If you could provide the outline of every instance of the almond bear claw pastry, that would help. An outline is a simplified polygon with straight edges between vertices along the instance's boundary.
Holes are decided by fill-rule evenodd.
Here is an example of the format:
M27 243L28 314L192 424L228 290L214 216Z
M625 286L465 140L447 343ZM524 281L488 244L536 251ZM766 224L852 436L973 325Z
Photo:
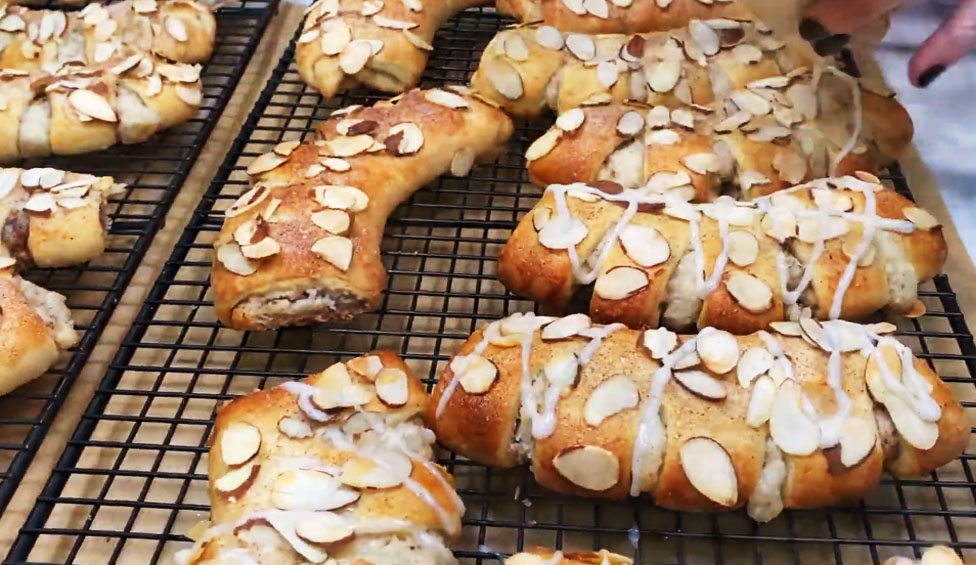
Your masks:
M743 2L735 0L704 1L700 0L497 0L497 7L500 12L511 16L522 22L542 22L564 31L591 33L637 33L668 30L686 25L690 20L708 20L719 19L746 20L752 17Z
M940 272L948 253L938 220L865 172L854 176L820 179L747 202L737 202L724 195L713 203L690 204L670 193L661 194L647 189L624 189L616 183L553 185L519 223L499 256L498 277L511 292L538 302L548 313L565 313L578 295L592 285L588 311L598 322L622 322L634 328L664 326L681 332L712 326L738 334L753 333L776 321L798 318L807 308L818 319L862 320L882 308L902 314L922 315L925 306L917 299L917 286Z
M235 329L263 329L348 318L377 306L387 282L379 248L386 220L395 207L417 190L448 170L457 177L466 175L474 163L494 158L512 133L512 122L506 115L456 87L452 89L415 90L370 108L353 107L334 113L333 117L319 126L319 138L313 142L285 142L253 162L248 169L255 186L230 207L217 241L212 280L217 314L222 323Z
M319 0L310 9L297 42L296 62L302 78L327 98L360 84L385 92L400 93L417 85L426 65L435 31L446 21L464 9L484 3L479 0Z
M457 453L487 465L509 467L528 462L539 485L567 494L616 499L648 493L658 505L681 511L714 511L746 507L753 520L770 521L785 508L815 508L862 499L880 480L883 469L897 477L922 476L959 456L968 442L969 425L958 399L934 371L888 334L895 327L887 323L865 326L838 320L821 323L809 318L774 325L775 330L740 337L708 327L695 336L681 337L665 329L634 331L619 324L595 325L583 313L557 319L527 313L492 322L470 337L440 376L426 416L440 443Z
M310 377L235 399L218 410L208 469L212 520L197 535L196 545L178 554L177 562L186 565L229 563L401 563L407 565L451 565L457 562L446 545L460 534L464 506L456 494L451 476L431 460L433 437L420 418L429 401L423 384L397 356L390 352L376 352L336 365Z

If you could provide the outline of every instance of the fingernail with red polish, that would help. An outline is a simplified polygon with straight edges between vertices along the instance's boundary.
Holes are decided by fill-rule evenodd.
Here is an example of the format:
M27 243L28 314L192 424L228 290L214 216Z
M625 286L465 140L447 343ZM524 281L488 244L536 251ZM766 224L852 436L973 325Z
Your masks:
M919 87L924 88L928 86L946 70L946 66L942 64L936 64L926 70L919 75L918 80Z

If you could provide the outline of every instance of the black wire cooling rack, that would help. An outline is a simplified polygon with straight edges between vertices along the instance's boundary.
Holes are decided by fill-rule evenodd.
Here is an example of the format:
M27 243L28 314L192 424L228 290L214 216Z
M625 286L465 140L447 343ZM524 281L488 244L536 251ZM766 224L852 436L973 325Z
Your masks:
M163 220L165 215L228 101L277 4L277 0L246 0L230 4L217 12L218 30L214 55L203 68L204 98L200 111L194 119L143 144L118 147L96 154L28 161L20 166L51 166L74 171L113 176L119 182L128 183L128 192L107 204L112 226L105 253L88 264L71 268L30 270L25 277L43 287L65 295L81 337L79 345L55 367L40 378L0 399L0 508L5 507L24 474L55 414L69 392L71 384L81 370Z
M225 399L323 369L333 362L377 347L398 351L430 385L450 355L480 323L533 306L506 293L495 277L496 256L518 219L540 194L528 184L521 154L542 129L520 126L507 154L496 164L478 167L465 179L443 178L402 204L391 219L381 246L391 282L380 309L341 326L238 333L216 323L209 286L213 242L222 223L222 213L247 186L245 165L279 141L304 138L332 109L352 103L371 103L377 98L356 92L327 104L303 84L295 70L293 45L286 53L158 280L14 545L6 563L163 563L188 540L182 535L208 514L206 460L215 407ZM440 460L454 475L466 507L463 537L453 546L462 564L498 563L501 556L535 544L577 549L607 547L635 557L638 563L871 563L895 554L913 555L932 543L946 543L976 558L976 485L971 464L976 452L971 446L966 455L929 476L914 480L885 482L857 507L788 512L768 525L756 525L742 513L703 515L665 511L642 500L608 503L562 497L539 489L526 470L493 470L441 451ZM920 293L930 312L921 319L901 322L901 338L955 387L971 418L976 410L976 348L946 277L939 277ZM482 48L505 22L489 11L471 10L450 21L434 40L435 50L425 76L425 85L465 81L476 65ZM905 190L904 181L895 173L892 178Z

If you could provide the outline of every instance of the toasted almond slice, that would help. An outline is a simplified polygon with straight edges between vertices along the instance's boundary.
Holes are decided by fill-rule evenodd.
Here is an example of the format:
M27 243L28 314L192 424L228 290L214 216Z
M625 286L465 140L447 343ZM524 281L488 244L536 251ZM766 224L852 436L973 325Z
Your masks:
M403 30L413 29L419 26L417 23L400 20L379 15L374 15L372 19L377 26L390 29Z
M647 125L653 129L660 129L669 127L671 124L671 112L668 107L661 105L655 105L647 114Z
M201 69L200 65L178 64L161 64L156 66L157 72L164 77L174 82L191 83L199 81ZM149 59L143 59L143 61L149 61Z
M899 434L912 446L920 450L928 450L935 446L939 435L939 428L937 422L928 422L919 417L909 404L898 395L893 393L886 393L884 401L884 405Z
M339 236L327 236L313 243L311 251L319 255L328 262L343 271L347 271L351 263L353 255L353 244L351 240L347 238Z
M957 553L948 547L937 545L928 549L923 553L921 561L918 565L964 565L964 563ZM900 563L890 564L886 561L885 565L903 565ZM911 564L914 565L914 560Z
M409 42L415 47L423 51L433 51L433 46L425 40L413 32L409 30L402 30L402 32Z
M562 35L557 28L547 25L543 25L536 29L535 39L538 44L546 48L553 50L560 50L564 45L564 40Z
M422 131L416 124L409 122L404 122L391 127L389 131L390 135L386 142L387 150L396 155L411 155L416 153L420 150L424 143L424 136ZM393 150L390 149L390 138L403 134Z
M246 171L248 175L255 176L270 171L287 162L287 158L272 152L261 155L249 164Z
M351 30L343 20L339 19L329 20L329 25L323 29L319 45L323 54L328 56L344 55L352 40ZM372 54L371 49L365 50L362 42L353 49L347 57L347 64L351 67L356 64L361 66L354 72L358 72ZM357 59L362 56L365 52L365 58L360 65ZM342 66L342 57L340 56L340 67L349 74L346 68Z
M403 370L396 368L385 368L376 375L375 384L377 397L386 405L396 407L406 404L409 397L409 393L407 375Z
M51 168L44 168L38 179L39 186L44 189L51 189L62 182L65 176L65 171Z
M744 308L753 313L762 313L767 311L773 306L773 294L771 288L762 280L742 271L735 271L725 280L725 285L730 295Z
M694 114L689 110L685 108L677 108L671 112L670 118L672 122L693 131L695 129ZM702 167L708 171L709 167ZM716 154L716 160L718 157Z
M772 367L774 360L773 355L763 347L752 347L745 351L742 355L737 365L737 374L740 385L745 388L749 387L755 378L767 372Z
M609 15L609 8L607 0L583 0L583 7L588 13L602 19L608 19Z
M261 467L254 462L250 462L242 466L229 471L215 480L214 485L215 490L222 495L231 500L235 500L239 498L249 489L258 475Z
M674 189L691 184L691 179L687 172L681 171L676 173L661 171L653 174L644 187L650 192L662 194Z
M453 92L440 89L431 89L424 92L425 99L433 103L452 109L464 109L470 107L467 99Z
M161 93L162 91L162 82L159 74L154 74L148 77L146 87L146 92L148 96L153 97Z
M840 436L840 461L847 468L855 467L865 460L874 449L877 442L877 437L875 429L875 422L871 419L859 416L854 416L847 419L842 426Z
M764 215L761 221L761 227L766 235L781 242L785 242L788 239L797 236L797 224L795 215L790 212L782 210L773 210Z
M931 214L927 211L923 209L915 207L907 207L902 210L904 217L913 223L916 229L925 230L929 230L942 224Z
M280 142L273 148L273 152L283 157L287 157L302 143L298 140L292 140L290 141Z
M659 360L663 358L677 347L677 335L664 327L655 329L645 330L642 335L642 344L650 353L652 358Z
M234 422L221 432L220 445L220 451L223 462L229 466L237 466L249 461L258 454L262 441L260 430L256 427L250 424L242 422Z
M640 399L636 384L628 375L616 375L598 385L590 394L584 406L584 419L590 426L597 427L606 419L622 411L634 408L638 405Z
M372 16L378 13L383 9L384 5L383 0L365 0L362 6L360 11L361 15L367 17Z
M0 31L10 32L10 33L22 31L26 28L26 23L18 14L10 14L0 19Z
M419 13L423 11L423 5L421 0L400 0L405 7L412 12Z
M770 323L771 329L783 335L793 337L800 337L802 334L802 330L798 322L790 321L775 321Z
M473 148L466 147L456 151L451 161L450 170L451 174L456 177L463 177L468 175L474 163L475 154Z
M203 99L203 95L202 91L199 87L189 86L182 84L177 84L175 90L178 97L185 103L190 106L197 107L201 105Z
M319 162L322 169L319 173L327 169L334 172L348 172L351 168L351 164L345 159L333 157L329 157L325 158L321 158ZM305 175L309 178L316 176L318 173L310 175Z
M300 35L297 41L299 45L307 44L312 42L319 38L320 34L320 28L313 28L313 29L306 31Z
M116 48L114 44L106 42L96 44L92 55L95 63L103 63L111 58L115 54Z
M719 375L727 373L737 366L740 356L740 350L736 338L731 334L725 331L712 328L706 328L699 333L696 348L698 354L707 369Z
M217 248L217 260L230 272L240 276L248 276L256 272L258 268L258 263L250 260L243 255L240 247L237 242L229 242Z
M369 355L362 357L358 357L349 361L346 365L355 372L364 376L371 381L375 379L379 372L383 370L384 366L381 357L374 355Z
M470 355L466 357L466 363L463 373L458 377L462 387L467 393L479 395L487 392L495 382L498 376L498 371L494 364L489 360L479 355Z
M723 446L711 438L700 436L686 440L679 450L679 457L683 471L693 487L710 500L722 506L732 508L738 501L738 486L736 472L730 456Z
M532 143L526 152L525 157L528 162L537 160L551 152L558 142L563 134L563 129L558 128L552 128Z
M225 218L232 218L240 215L258 205L269 196L270 192L266 186L260 184L246 192L233 203L225 212Z
M732 48L732 56L738 61L744 64L752 64L757 63L762 60L763 55L761 50L753 44L747 43L741 43Z
M71 92L68 96L68 100L72 107L80 113L86 116L103 121L110 122L117 122L118 118L108 101L101 95L86 89L79 89Z
M272 256L280 252L280 246L277 241L270 237L265 237L256 243L242 246L241 251L244 256L250 259L261 259Z
M366 151L373 145L374 139L368 135L354 135L352 136L340 136L326 141L325 147L331 156L341 158L356 156Z
M701 359L696 351L692 351L674 363L674 370L682 370L691 368L701 364Z
M819 322L807 316L802 316L799 323L802 333L801 337L806 337L814 345L825 351L830 351L831 348L825 339L823 327Z
M164 19L164 27L167 33L174 39L179 42L186 42L188 39L188 33L185 24L179 19L173 16L169 16Z
M22 205L22 209L28 212L41 213L47 213L54 212L57 208L57 204L52 194L48 192L36 192Z
M820 434L819 426L805 414L801 405L802 392L800 386L792 380L785 380L779 385L773 404L769 422L771 437L778 447L786 453L799 456L809 455L819 448Z
M343 72L349 75L354 75L360 72L373 55L373 47L368 40L357 40L350 41L342 50L339 59L339 65Z
M295 534L304 541L314 544L325 545L337 543L349 540L356 534L353 527L345 523L343 519L334 514L324 513L314 513L303 517L295 523Z
M567 35L565 40L567 49L577 58L583 61L588 61L594 58L596 54L596 46L592 39L586 35L575 33L571 33Z
M746 421L751 427L758 428L764 424L769 420L777 390L777 385L771 377L763 375L756 379L752 387L750 401L747 410Z
M529 56L529 49L524 39L516 32L512 32L502 36L503 46L505 55L515 61L522 62L527 60Z
M687 155L681 158L682 164L690 170L698 174L703 175L710 173L719 172L721 165L718 156L710 152L705 153L698 153Z
M650 64L645 70L647 83L651 90L657 93L666 93L672 91L678 83L681 75L681 64L680 60L668 59Z
M524 95L523 83L522 79L517 69L510 63L503 59L492 58L487 60L483 65L485 75L488 80L501 95L510 100L518 100Z
M625 137L632 137L639 133L644 128L645 120L638 111L626 111L618 121L616 130L621 135Z
M614 454L601 447L589 445L571 447L563 450L553 458L552 463L559 474L572 483L584 489L596 492L608 490L619 482L619 462Z
M806 159L793 152L778 152L774 158L772 163L773 169L779 173L780 178L790 184L800 184L806 176L808 168Z
M592 323L590 318L586 314L580 313L576 313L556 320L545 326L542 331L541 337L544 341L565 339L577 335L581 332L591 327Z
M620 72L616 62L610 61L602 61L597 66L597 76L598 80L605 88L610 89L619 81Z
M575 14L580 15L586 15L586 9L584 6L584 0L562 0L563 5L565 5L569 10Z
M291 439L303 439L312 437L313 431L310 425L302 418L295 416L285 416L279 420L277 428L280 432Z
M704 371L696 370L686 370L684 371L676 371L673 375L676 381L678 382L691 392L703 398L710 400L718 400L723 399L727 396L728 392L727 388L723 382L716 379Z
M681 136L675 131L670 129L650 130L645 135L645 144L650 145L673 145L679 143L681 140Z
M556 121L556 127L566 132L571 132L579 128L583 123L586 117L584 111L579 108L574 108L576 109L569 110L559 115Z
M597 280L594 286L594 291L597 296L606 300L623 300L631 297L645 290L649 284L648 276L643 270L627 266L618 266L602 274Z
M794 108L800 112L804 119L813 119L817 118L819 105L816 92L810 84L798 83L789 87L786 91L786 96Z
M758 242L754 235L748 232L740 230L736 230L729 233L729 258L733 264L742 267L746 267L754 263L757 258L759 249Z
M399 452L393 451L385 451L381 453L374 453L369 458L358 456L352 458L343 465L341 479L344 484L360 489L372 488L379 489L396 487L409 477L412 471L412 462L409 457Z
M344 487L336 477L322 471L295 469L282 472L275 478L271 490L271 502L277 509L289 511L324 511L338 509L357 501L360 497L359 491Z
M310 218L315 225L335 235L345 235L348 231L351 222L349 214L343 210L333 209L326 209L312 214Z
M732 93L730 97L733 102L740 109L750 113L754 116L762 116L770 113L772 109L771 103L761 96L749 90L739 90Z
M707 56L712 56L719 52L720 44L720 39L718 33L708 25L699 20L693 20L689 22L688 28L690 36L695 40L702 51Z
M624 251L634 262L643 267L652 267L665 262L670 258L671 252L669 243L656 228L648 226L642 226L634 224L628 224L620 233L619 240Z

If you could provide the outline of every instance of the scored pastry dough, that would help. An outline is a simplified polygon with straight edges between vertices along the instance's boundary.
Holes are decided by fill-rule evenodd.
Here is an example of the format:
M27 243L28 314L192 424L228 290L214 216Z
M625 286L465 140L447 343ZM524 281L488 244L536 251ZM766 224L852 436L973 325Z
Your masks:
M588 312L599 322L622 322L632 327L665 327L685 331L710 325L739 334L755 332L778 320L795 319L808 307L816 318L863 319L882 308L902 314L922 315L925 306L917 299L917 286L940 272L948 252L938 220L869 175L820 179L749 202L737 202L726 196L707 204L690 204L670 194L657 194L642 190L626 190L608 181L596 187L583 184L550 186L535 207L523 217L499 256L498 277L511 292L539 302L546 312L564 313L580 286L594 284Z
M447 472L432 461L433 435L423 426L422 414L429 400L423 384L393 352L376 352L336 365L310 377L236 399L218 409L208 468L211 522L196 532L196 545L177 554L177 564L195 565L225 563L297 563L451 565L456 563L446 544L459 536L464 507Z
M133 52L152 53L173 62L202 63L209 59L213 51L216 31L216 21L210 7L192 0L124 0L120 2L105 5L93 3L76 12L31 9L0 3L0 67L54 73L68 64L90 65L104 62L115 56Z
M758 135L760 128L775 128L816 124L816 129L808 134L797 133L809 153L828 151L859 154L876 147L882 158L896 159L911 140L913 129L908 113L896 100L858 88L854 79L830 66L831 60L814 59L769 35L759 22L724 20L695 21L687 26L667 32L638 35L595 35L564 33L550 26L529 26L499 32L486 49L472 81L472 90L516 116L533 117L550 108L561 114L582 106L628 101L691 111L698 115L711 114L716 123L730 117L727 128L745 132ZM743 158L754 158L754 152L746 145ZM761 135L772 136L776 130L764 129ZM858 145L846 147L851 140Z
M742 1L730 0L707 1L697 0L497 0L497 7L500 12L513 17L522 22L542 22L564 31L591 33L636 33L668 30L685 25L692 20L728 19L737 20L751 19L752 15Z
M447 171L459 177L467 174L473 163L493 159L502 150L514 127L505 114L469 95L463 87L445 89L417 90L370 108L352 107L336 112L318 127L319 138L313 142L285 142L255 160L247 169L255 185L231 206L216 242L212 282L218 319L234 329L263 329L348 318L377 306L387 280L379 250L386 220L395 207L421 187Z
M117 184L112 177L99 177L47 168L20 169L16 168L0 168L0 269L19 263L22 268L33 265L46 268L76 265L92 260L104 251L108 225L106 207L108 198L124 190L124 185Z
M385 92L400 93L418 84L426 64L435 32L446 21L464 9L481 4L486 0L319 0L308 11L296 48L296 63L303 79L327 98L360 84Z
M596 326L584 314L558 319L527 313L492 322L469 338L441 375L428 408L427 421L440 443L459 454L490 466L511 467L529 461L537 483L562 493L616 499L648 493L658 505L681 511L714 511L746 507L752 519L770 521L785 508L815 508L861 500L880 481L883 469L899 478L925 475L959 456L968 442L969 424L956 396L928 365L913 357L911 350L886 334L895 329L890 323L863 326L843 321L818 322L809 318L773 326L778 330L739 337L709 327L695 336L680 337L665 329L636 331L619 324ZM473 374L490 374L490 386L468 390Z

